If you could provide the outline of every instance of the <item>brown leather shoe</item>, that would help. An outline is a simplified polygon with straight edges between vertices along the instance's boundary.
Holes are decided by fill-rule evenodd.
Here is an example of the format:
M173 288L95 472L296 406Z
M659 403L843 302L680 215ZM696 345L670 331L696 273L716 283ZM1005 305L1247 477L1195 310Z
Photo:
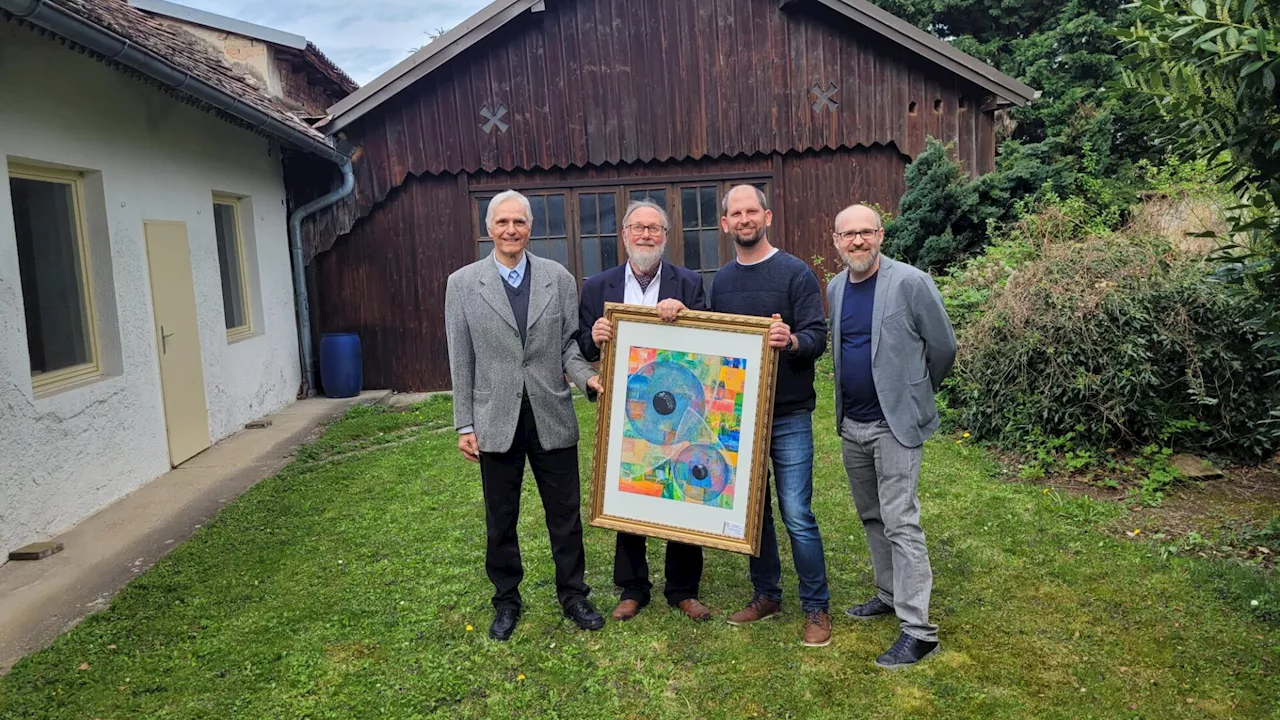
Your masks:
M641 606L636 600L626 599L619 603L612 613L613 620L624 621L632 619L639 613Z
M761 596L756 596L745 608L729 616L727 620L729 624L736 626L748 624L773 617L779 614L781 610L781 603L770 600Z
M691 598L680 602L677 607L686 614L686 616L695 621L703 621L710 620L712 616L711 611L696 598Z
M824 647L830 644L832 639L832 624L828 612L820 610L806 612L803 636L803 645L810 647Z

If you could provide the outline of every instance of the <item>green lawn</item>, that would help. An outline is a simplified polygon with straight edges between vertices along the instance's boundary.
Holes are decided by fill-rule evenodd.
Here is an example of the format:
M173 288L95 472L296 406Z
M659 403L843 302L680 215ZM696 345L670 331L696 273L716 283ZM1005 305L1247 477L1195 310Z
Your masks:
M817 414L816 512L824 534L835 613L835 642L822 650L800 646L801 618L788 556L783 621L733 629L722 617L750 599L746 557L709 551L703 598L719 615L713 623L693 624L657 603L628 624L610 623L601 633L581 633L559 615L541 506L531 482L526 484L521 530L526 568L526 616L508 645L487 640L490 588L483 573L484 526L477 468L459 458L445 398L400 415L370 408L356 410L280 476L262 483L126 590L112 605L0 679L0 718L296 718L363 717L897 718L912 717L1280 718L1280 635L1276 625L1249 612L1250 593L1275 593L1275 577L1217 562L1161 558L1145 541L1117 539L1094 528L1121 520L1120 509L1000 480L985 452L939 436L928 445L921 493L935 576L934 612L945 651L917 668L886 674L871 662L898 634L894 623L855 624L840 611L872 593L865 541L848 496L824 384ZM613 533L587 528L588 579L600 610L608 612L618 598L610 581ZM585 468L595 413L581 401Z

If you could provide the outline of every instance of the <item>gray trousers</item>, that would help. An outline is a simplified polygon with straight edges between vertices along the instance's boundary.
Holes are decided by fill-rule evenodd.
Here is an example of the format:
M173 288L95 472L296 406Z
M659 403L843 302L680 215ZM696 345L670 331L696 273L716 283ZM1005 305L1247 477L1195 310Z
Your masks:
M903 632L921 640L936 642L938 627L929 623L928 610L932 584L932 574L923 530L920 525L920 511L917 491L922 458L922 447L908 448L898 442L885 422L863 423L844 418L841 423L842 454L854 502L866 534L878 596L894 608Z

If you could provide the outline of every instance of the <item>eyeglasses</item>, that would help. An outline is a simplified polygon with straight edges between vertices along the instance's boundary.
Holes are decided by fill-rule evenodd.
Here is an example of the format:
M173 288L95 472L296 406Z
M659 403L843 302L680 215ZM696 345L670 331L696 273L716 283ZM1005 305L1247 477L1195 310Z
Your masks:
M664 226L656 225L632 224L624 227L633 235L642 235L647 234L657 236L663 234L668 229Z
M855 237L859 237L864 241L870 241L874 239L881 230L880 228L865 230L853 230L837 233L833 233L833 236L840 241L846 243L851 242Z

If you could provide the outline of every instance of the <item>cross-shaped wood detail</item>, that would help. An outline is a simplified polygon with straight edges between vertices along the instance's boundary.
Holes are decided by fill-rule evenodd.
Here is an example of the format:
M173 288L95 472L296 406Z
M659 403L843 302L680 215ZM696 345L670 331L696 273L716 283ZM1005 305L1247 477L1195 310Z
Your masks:
M829 83L826 91L823 91L817 83L811 88L811 92L817 97L816 101L812 103L812 108L814 112L820 112L825 108L833 112L837 109L838 103L833 98L838 89L834 83Z
M508 123L500 119L507 114L508 109L504 104L500 104L495 112L491 110L486 103L480 110L480 114L487 120L481 125L481 129L487 134L491 134L495 126L500 133L505 133L509 127Z

